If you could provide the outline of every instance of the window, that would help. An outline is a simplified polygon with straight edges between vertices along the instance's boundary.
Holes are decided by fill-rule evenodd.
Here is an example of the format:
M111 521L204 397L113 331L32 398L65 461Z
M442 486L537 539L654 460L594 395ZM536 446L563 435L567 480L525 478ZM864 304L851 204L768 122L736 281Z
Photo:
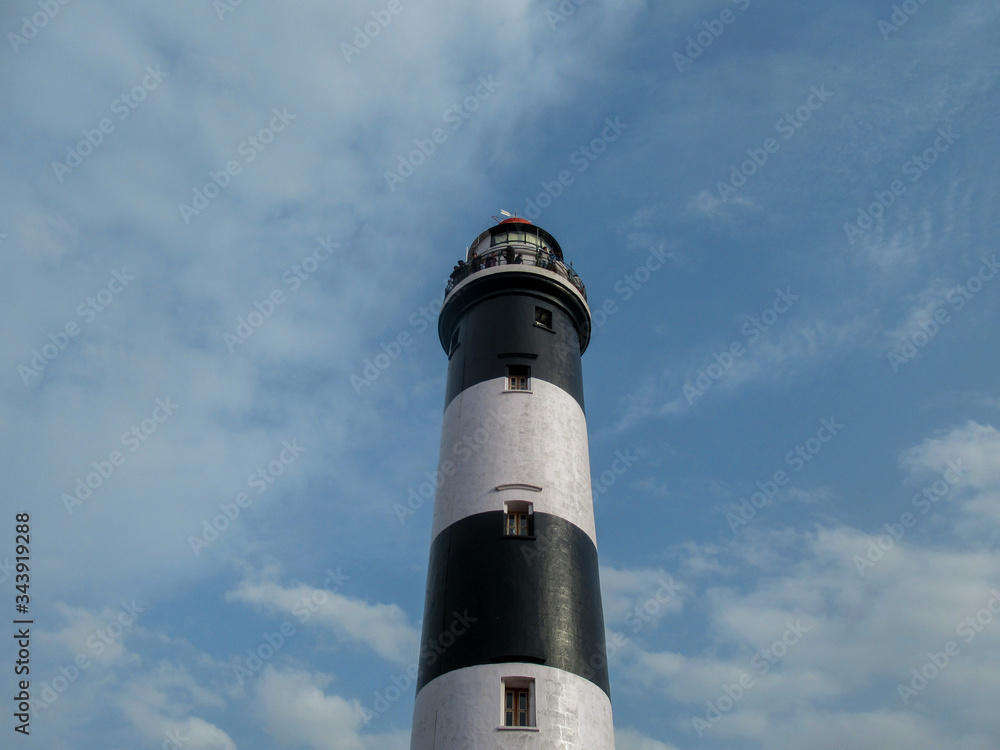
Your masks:
M503 679L504 696L503 713L503 728L535 728L534 694L535 688L534 680L529 678L508 677Z
M507 367L507 390L512 391L530 391L530 366L511 365Z
M453 333L450 344L448 355L450 357L458 346L459 344L459 333L460 329L456 328Z
M491 246L502 245L512 243L526 244L547 249L549 249L548 243L539 236L528 232L516 230L508 230L499 232L491 236Z
M524 688L510 688L506 690L505 726L511 727L515 726L522 727L529 726L528 721L528 690Z
M509 501L505 503L504 528L504 532L506 536L517 536L526 537L532 534L533 530L532 525L532 504L524 501Z
M509 512L506 517L506 534L509 536L527 536L528 532L528 514L524 512Z
M541 307L535 306L535 323L551 330L552 328L552 311Z

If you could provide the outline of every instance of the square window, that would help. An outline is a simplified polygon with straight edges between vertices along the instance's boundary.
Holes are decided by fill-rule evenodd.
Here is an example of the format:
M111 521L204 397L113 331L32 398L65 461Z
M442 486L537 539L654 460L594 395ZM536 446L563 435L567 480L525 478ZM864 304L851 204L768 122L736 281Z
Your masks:
M526 536L527 532L528 518L526 513L513 512L507 514L506 534L510 536Z
M552 329L552 311L541 307L535 306L535 323L549 329Z
M507 390L514 391L526 391L530 390L530 367L518 365L511 365L507 367Z

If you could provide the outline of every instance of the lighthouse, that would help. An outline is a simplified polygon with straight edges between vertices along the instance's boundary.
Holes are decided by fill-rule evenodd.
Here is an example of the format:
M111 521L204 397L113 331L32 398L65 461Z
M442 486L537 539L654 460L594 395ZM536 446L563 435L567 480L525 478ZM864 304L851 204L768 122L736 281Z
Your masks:
M614 750L614 736L590 474L581 362L590 339L591 319L584 286L551 233L516 216L499 222L476 237L449 280L438 324L439 339L449 359L411 745L411 750L499 750L529 748L541 750Z

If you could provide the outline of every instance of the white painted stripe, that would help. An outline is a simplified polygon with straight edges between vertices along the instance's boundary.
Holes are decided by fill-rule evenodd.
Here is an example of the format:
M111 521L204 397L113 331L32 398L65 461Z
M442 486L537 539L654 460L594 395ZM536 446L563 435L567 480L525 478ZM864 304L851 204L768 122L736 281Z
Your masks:
M425 685L416 697L410 750L502 750L531 747L540 750L615 750L611 703L606 693L586 679L565 671L535 664L509 663L482 665L448 672ZM503 729L503 682L504 677L534 678L535 700L535 730Z
M505 378L497 378L473 385L454 398L445 411L443 426L432 538L458 520L477 513L502 510L506 501L519 500L533 503L533 512L544 512L564 518L581 529L596 543L586 421L583 411L577 401L559 387L532 377L531 392L504 391ZM500 486L519 483L542 487L540 492L521 489L496 489Z
M485 269L472 273L446 294L446 303L458 291L472 282L481 279L486 276L504 273L525 273L543 276L548 280L556 281L580 300L589 312L589 307L583 294L568 280L556 272L525 264L503 265Z

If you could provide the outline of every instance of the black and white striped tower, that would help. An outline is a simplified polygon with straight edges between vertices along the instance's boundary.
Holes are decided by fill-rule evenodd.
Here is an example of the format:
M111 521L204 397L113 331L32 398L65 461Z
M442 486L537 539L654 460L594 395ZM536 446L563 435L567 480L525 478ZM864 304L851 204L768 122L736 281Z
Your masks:
M509 218L483 232L469 248L465 262L451 277L437 328L449 362L411 750L505 750L509 748L549 750L614 750L614 741L584 407L581 358L590 340L591 318L582 281L563 261L562 249L549 233L521 218Z

